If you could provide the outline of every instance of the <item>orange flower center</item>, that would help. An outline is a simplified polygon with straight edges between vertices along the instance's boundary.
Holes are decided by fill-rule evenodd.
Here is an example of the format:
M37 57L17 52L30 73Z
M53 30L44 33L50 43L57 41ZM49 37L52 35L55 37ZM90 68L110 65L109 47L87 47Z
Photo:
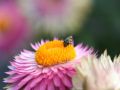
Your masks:
M10 27L11 27L12 23L10 18L9 17L9 16L2 14L4 15L0 15L0 31L3 32L7 32Z
M76 52L73 46L70 44L66 47L64 47L63 42L63 41L58 40L60 41L53 40L55 41L51 41L44 44L40 46L38 50L36 51L35 60L39 65L48 66L49 66L61 63L65 63L65 62L73 60L76 56Z

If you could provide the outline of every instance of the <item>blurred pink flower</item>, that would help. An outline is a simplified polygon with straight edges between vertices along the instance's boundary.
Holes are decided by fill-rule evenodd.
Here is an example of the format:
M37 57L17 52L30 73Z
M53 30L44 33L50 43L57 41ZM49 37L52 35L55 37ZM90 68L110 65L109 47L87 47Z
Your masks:
M24 41L28 39L26 38L28 38L30 34L30 30L28 28L28 24L25 18L26 17L22 15L24 14L20 11L20 9L17 4L17 3L10 1L2 2L1 0L0 5L0 53L9 53L7 52L11 53L11 52L16 50L17 49L21 46L22 46Z
M41 43L35 43L35 45L31 44L32 48L36 51L35 52L26 50L17 56L15 56L15 61L13 62L11 62L11 66L8 66L11 71L5 73L12 75L10 77L6 78L4 82L9 83L5 88L8 88L8 90L17 90L19 89L30 90L67 90L65 89L69 90L72 88L71 77L76 73L74 68L74 64L76 64L76 63L80 65L80 58L83 56L87 56L89 52L90 53L93 53L93 49L92 48L88 49L88 46L84 47L82 47L82 43L81 43L74 47L74 43L70 44L66 47L64 47L63 42L62 40L59 40L56 38L55 37L53 41L45 40L47 41L41 40Z
M35 29L33 30L38 30L40 32L42 30L46 33L56 35L63 35L72 33L72 35L76 31L78 27L81 27L83 23L86 18L86 15L91 11L91 7L93 2L92 1L94 0L18 0L20 4L24 11L24 12L29 19L34 25Z
M73 89L71 90L120 90L120 56L116 57L115 56L113 63L109 55L107 55L107 50L105 50L105 51L98 60L96 57L93 57L92 59L91 55L88 55L88 61L85 57L81 58L81 66L80 68L77 64L76 67L77 74L72 76Z

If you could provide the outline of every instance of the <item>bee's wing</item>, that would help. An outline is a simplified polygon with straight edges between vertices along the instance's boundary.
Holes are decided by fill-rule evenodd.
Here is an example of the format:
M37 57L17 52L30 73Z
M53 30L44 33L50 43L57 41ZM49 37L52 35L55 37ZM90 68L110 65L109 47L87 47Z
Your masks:
M68 36L70 37L67 37L64 41L68 40L70 43L73 39L72 36Z
M74 37L70 36L66 38L72 39Z

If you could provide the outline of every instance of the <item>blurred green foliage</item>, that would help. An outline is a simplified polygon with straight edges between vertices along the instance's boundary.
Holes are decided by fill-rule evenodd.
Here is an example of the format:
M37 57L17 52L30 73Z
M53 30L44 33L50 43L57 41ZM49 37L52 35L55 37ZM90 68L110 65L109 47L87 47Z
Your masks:
M76 41L75 45L76 43L77 45L78 41L83 41L85 46L87 44L94 47L96 49L94 50L99 50L98 55L98 56L102 53L103 53L106 48L107 50L109 55L110 55L113 59L115 55L119 55L120 53L120 0L95 0L95 1L92 13L89 17L89 18L86 22L83 28L81 33L79 33L73 37Z

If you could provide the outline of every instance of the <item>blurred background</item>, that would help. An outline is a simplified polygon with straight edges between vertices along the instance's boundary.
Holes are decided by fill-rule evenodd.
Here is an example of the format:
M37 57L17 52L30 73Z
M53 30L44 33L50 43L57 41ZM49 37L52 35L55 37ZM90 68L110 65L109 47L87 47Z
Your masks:
M30 50L32 51L34 50L30 47L30 43L40 42L41 39L48 39L52 40L54 37L58 37L60 39L64 39L69 36L72 35L74 40L75 46L79 43L83 42L83 46L89 45L89 47L94 47L95 51L98 51L98 56L100 56L101 52L102 54L106 48L108 52L108 53L111 57L113 59L115 55L119 56L120 52L120 47L119 49L120 43L120 0L0 0L0 90L4 90L1 88L7 84L3 83L3 78L7 77L7 76L4 72L10 70L6 67L11 64L8 62L13 61L15 55L17 55L24 49Z

